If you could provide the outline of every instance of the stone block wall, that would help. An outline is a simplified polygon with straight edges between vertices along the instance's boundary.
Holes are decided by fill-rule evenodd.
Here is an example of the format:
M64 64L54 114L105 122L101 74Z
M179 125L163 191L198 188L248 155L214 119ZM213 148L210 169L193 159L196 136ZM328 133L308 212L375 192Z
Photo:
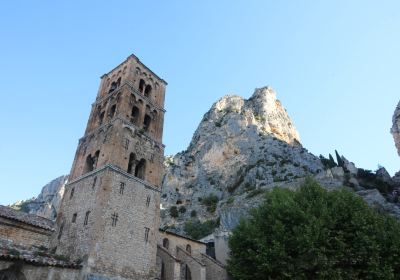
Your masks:
M75 280L79 279L80 270L65 268L54 267L46 266L40 266L32 265L24 263L17 263L6 261L0 260L0 279L7 276L8 278L3 279L28 280Z
M197 280L206 280L206 266L198 259L193 256L187 252L184 248L178 247L177 248L177 258L181 260L182 264L181 269L181 280L185 280L189 278L185 275L188 273L190 274L190 278L188 279Z
M50 238L52 234L52 231L37 227L24 223L2 217L0 217L0 237L12 241L13 243L27 246L48 247Z
M159 246L165 247L164 246L164 240L167 239L168 241L168 251L172 253L175 257L177 254L177 247L186 248L188 244L189 245L190 245L192 253L198 255L201 253L206 253L206 244L205 244L201 242L180 236L170 232L164 231L159 231L159 238L158 242Z
M206 280L214 280L218 279L219 280L225 280L229 279L229 277L225 267L221 264L216 261L212 258L204 254L202 254L202 258L201 259L204 264L206 267Z
M75 181L70 182L66 187L66 192L57 222L58 228L51 245L57 246L57 254L66 255L83 260L90 273L108 276L118 275L123 278L144 280L154 276L156 272L156 257L158 234L158 229L160 221L159 213L160 197L159 191L144 182L112 166L106 166ZM63 232L58 240L60 228L64 222ZM90 211L87 223L85 226L85 214Z

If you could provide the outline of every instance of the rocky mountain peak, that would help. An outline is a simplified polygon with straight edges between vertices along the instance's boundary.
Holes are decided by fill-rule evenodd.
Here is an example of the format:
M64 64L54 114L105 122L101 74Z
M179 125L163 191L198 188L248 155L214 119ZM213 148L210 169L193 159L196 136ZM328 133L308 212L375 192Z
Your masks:
M248 138L254 138L256 134L269 135L292 145L300 145L300 136L285 109L279 100L277 100L275 91L269 87L257 88L253 94L248 100L236 95L227 95L218 100L204 116L197 130L194 135L188 150L191 150L202 147L198 142L205 141L217 133L227 138L242 136Z

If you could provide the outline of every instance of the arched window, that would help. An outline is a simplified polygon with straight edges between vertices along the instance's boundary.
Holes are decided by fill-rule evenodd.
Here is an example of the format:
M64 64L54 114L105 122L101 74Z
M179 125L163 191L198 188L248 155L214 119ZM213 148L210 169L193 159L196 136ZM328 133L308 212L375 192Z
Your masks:
M101 125L103 123L105 112L104 111L100 113L99 118L99 125Z
M144 118L143 127L144 130L147 131L149 130L151 122L151 118L150 116L146 114Z
M131 122L137 125L138 120L140 113L139 108L135 106L133 106L131 114Z
M135 169L135 165L136 157L134 153L131 153L129 159L127 171L129 174L133 174L133 172Z
M116 83L116 87L119 88L121 83L121 77L119 77Z
M164 238L163 241L163 247L167 249L169 249L169 242L168 238Z
M192 252L192 250L191 245L187 244L186 246L186 250L190 255Z
M93 171L94 167L94 162L93 158L90 153L86 158L86 162L84 172L85 173Z
M184 277L185 275L185 280L192 280L191 272L188 266L189 265L185 265L185 273Z
M150 94L152 89L151 85L146 85L145 89L144 94L146 97L150 97Z
M161 280L166 280L165 264L164 261L163 263L162 261L161 268Z
M114 117L116 110L116 104L114 104L110 109L109 113L109 117L112 118Z
M145 159L141 159L136 166L135 171L135 176L143 180L145 179L146 160Z
M141 79L139 83L139 92L142 93L143 93L144 87L145 87L145 83L143 79Z
M108 93L110 93L114 91L117 87L117 83L116 82L112 82Z

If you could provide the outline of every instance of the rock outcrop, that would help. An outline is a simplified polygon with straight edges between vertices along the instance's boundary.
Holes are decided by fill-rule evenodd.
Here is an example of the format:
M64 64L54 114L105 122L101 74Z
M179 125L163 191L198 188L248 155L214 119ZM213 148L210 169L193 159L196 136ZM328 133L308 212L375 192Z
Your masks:
M227 229L232 229L243 215L251 208L255 207L261 200L261 194L267 190L278 185L296 186L308 175L313 175L324 172L324 168L319 158L309 153L300 143L299 134L284 108L276 98L276 94L271 88L265 87L255 91L252 97L246 100L238 96L225 96L213 105L211 109L204 116L187 150L172 157L168 157L166 161L166 173L163 184L163 226L182 229L184 222L190 218L195 216L201 220L207 220L220 218L220 224ZM178 218L171 218L167 210L174 206L181 210Z
M392 120L392 125L391 132L393 136L394 140L399 156L400 156L400 102L399 102L395 110Z
M49 183L43 187L41 192L37 198L33 198L29 200L21 201L11 205L12 208L26 212L31 214L35 214L42 217L52 220L56 218L57 214L64 192L64 187L68 179L68 175L64 175L57 178L53 180Z

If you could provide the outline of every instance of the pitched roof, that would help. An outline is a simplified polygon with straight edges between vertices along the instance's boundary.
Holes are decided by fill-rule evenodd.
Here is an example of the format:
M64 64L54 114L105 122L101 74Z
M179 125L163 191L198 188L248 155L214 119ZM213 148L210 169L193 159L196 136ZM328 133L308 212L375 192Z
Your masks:
M53 231L54 231L54 222L50 220L33 214L29 214L24 212L13 209L9 207L0 205L0 217L2 217L21 222L37 227L48 230Z

